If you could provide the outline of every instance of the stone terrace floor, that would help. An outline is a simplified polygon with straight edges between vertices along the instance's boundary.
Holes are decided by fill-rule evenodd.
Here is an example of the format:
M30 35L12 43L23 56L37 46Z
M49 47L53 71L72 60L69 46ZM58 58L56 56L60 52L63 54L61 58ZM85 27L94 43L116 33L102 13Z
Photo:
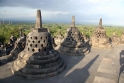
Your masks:
M66 64L66 69L64 71L57 75L49 78L44 79L30 80L25 79L17 77L18 76L12 75L10 67L11 67L12 63L12 62L7 64L3 66L0 66L0 83L124 83L124 65L121 64L124 64L124 46L118 46L112 49L100 49L92 48L90 53L84 56L70 56L61 54L61 56L65 62ZM119 57L121 56L122 58ZM120 76L119 74L120 72Z

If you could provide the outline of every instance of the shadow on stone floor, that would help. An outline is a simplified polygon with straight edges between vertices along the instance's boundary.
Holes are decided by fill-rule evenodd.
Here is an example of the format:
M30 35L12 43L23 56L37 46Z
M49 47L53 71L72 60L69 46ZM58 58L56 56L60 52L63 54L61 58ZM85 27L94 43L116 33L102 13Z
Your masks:
M20 78L18 78L18 76L13 75L10 68L12 66L11 62L10 64L5 64L7 65L0 66L0 72L1 70L0 75L0 83L7 83L11 82L18 83L19 79L21 83L21 79L23 80L22 83L24 82L24 79L25 81L30 83L30 81L25 79ZM79 56L79 58L75 56L69 57L71 56L61 55L60 53L60 55L64 61L67 65L65 66L67 66L65 70L59 74L53 77L53 79L57 77L59 75L64 72L65 73L69 71L67 70L70 70L72 68L82 60L85 56ZM46 78L49 79L51 78Z
M70 73L71 74L66 75L69 70L70 70L84 58L83 56L81 59L81 57L77 59L74 55L74 57L71 57L67 56L69 57L66 56L61 58L64 58L63 61L64 59L67 65L66 69L64 71L57 75L49 78L44 79L30 80L25 79L21 78L17 77L19 76L13 75L12 75L13 74L9 72L11 72L10 68L9 71L8 69L6 75L5 73L5 78L1 79L0 78L0 83L42 83L40 82L47 83L77 83L75 82L80 83L85 83L90 75L89 70L92 65L99 56L100 55L96 55L87 65L82 68L78 69L76 69ZM7 73L9 74L12 74L10 75L7 77ZM5 72L5 71L1 71L4 72Z
M92 65L96 60L99 56L98 54L97 56L92 59L88 64L85 64L87 65L82 68L74 70L74 71L65 77L66 78L75 78L73 79L68 80L68 82L66 83L73 83L71 82L76 83L85 83L90 75L89 70ZM83 75L82 76L82 74L83 74Z
M29 80L16 77L18 76L12 75L11 74L8 78L7 76L0 80L0 83L42 83L40 82L47 83L72 83L79 82L77 83L82 82L80 83L85 82L86 82L87 78L91 75L90 74L88 70L92 65L96 59L97 59L99 55L98 55L93 59L85 66L83 68L79 69L78 68L74 69L72 68L74 67L80 64L78 63L83 60L85 56L68 56L65 54L66 55L61 55L62 58L66 64L66 69L59 74L55 76L49 78L43 79L33 80ZM63 43L63 47L58 49L61 49L64 54L65 52L70 54L71 55L85 55L84 53L87 51L91 52L91 45L90 47L88 40L86 43L84 40L83 36L76 27L72 27L74 28L70 28L68 34L67 32L67 36ZM71 70L73 70L73 72L67 75L66 74ZM11 70L8 71L11 72ZM66 45L68 46L65 46Z

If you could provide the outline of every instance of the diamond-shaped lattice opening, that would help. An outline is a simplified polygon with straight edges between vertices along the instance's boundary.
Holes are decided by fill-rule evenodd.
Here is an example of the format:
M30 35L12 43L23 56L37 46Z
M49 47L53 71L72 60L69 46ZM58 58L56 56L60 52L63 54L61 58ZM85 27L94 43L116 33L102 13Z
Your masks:
M33 38L31 37L30 37L31 39Z
M34 38L37 40L37 37Z
M28 47L28 52L30 50Z
M41 47L43 47L43 44L41 44Z
M45 43L45 39L43 42Z
M40 41L37 42L40 43Z
M46 38L47 40L47 37Z
M34 46L37 47L37 44Z
M38 51L40 52L41 49L39 47Z
M34 39L32 42L35 43Z
M32 44L30 44L30 47L32 47Z
M34 50L36 49L32 49L32 52L36 51Z
M42 40L42 37L41 38Z

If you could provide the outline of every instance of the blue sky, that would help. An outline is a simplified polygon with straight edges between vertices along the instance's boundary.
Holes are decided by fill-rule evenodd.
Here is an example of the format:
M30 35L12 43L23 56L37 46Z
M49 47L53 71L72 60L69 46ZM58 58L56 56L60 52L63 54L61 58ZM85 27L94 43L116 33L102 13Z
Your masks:
M42 19L43 21L54 22L66 22L70 23L71 22L71 18L74 14L76 22L82 24L87 22L92 23L98 23L100 18L104 19L103 20L103 25L120 25L124 26L124 0L0 0L0 20L4 19L7 20L14 20L31 21L35 21L36 14L36 10L39 9L41 10L42 15Z

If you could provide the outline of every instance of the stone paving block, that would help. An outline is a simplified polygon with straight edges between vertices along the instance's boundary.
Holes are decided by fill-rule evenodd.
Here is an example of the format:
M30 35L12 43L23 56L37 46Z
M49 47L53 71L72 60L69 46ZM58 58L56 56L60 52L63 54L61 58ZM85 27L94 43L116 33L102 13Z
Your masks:
M92 83L117 83L113 80L111 80L107 78L95 76L94 82Z
M113 74L113 73L112 69L113 71L112 60L108 58L104 58L101 63L101 64L98 69L97 72L102 72L106 73Z

